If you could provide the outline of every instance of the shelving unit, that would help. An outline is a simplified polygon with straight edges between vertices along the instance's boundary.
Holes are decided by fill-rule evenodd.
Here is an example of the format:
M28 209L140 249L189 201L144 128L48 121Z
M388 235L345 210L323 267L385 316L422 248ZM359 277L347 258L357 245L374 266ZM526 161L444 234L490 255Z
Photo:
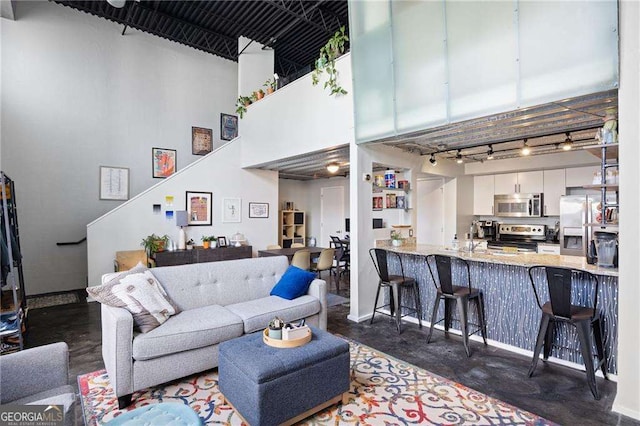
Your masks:
M26 329L26 298L22 266L15 189L13 181L1 171L0 173L0 182L2 203L1 230L3 238L3 255L1 276L0 323L0 354L9 353L23 349L23 333Z
M305 245L306 239L306 233L305 212L296 210L282 210L280 213L280 245L284 248L289 248L294 243L299 243Z
M588 226L604 228L618 226L618 221L612 222L607 220L607 209L616 209L619 215L619 188L618 184L607 183L607 171L612 168L619 169L618 156L618 143L600 144L584 148L593 155L597 157L601 160L600 168L601 180L601 184L585 185L583 188L599 190L601 197L601 201L600 220L594 223L585 224ZM607 191L615 191L615 202L607 202Z
M382 203L381 208L376 208L373 204L372 207L374 211L387 210L403 210L407 211L411 209L409 206L409 199L408 195L411 189L407 188L394 188L382 187L374 185L373 184L372 191L373 196L378 196L382 197ZM400 193L404 200L404 205L401 207L397 207L397 197L399 196L394 194L399 193ZM394 195L395 203L391 203L392 205L396 205L396 207L389 207L390 201L388 195L389 192Z

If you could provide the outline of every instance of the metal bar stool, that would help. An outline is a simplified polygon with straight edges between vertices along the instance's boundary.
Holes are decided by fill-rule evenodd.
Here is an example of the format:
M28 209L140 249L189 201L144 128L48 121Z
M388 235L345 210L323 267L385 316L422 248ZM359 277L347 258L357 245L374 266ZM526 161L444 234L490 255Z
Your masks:
M427 340L429 344L433 331L434 325L444 320L445 324L445 333L448 333L452 320L453 309L451 304L456 304L459 316L464 348L468 357L470 356L468 340L469 335L474 334L480 331L486 346L486 321L484 313L484 299L482 290L471 287L471 282L469 266L465 260L454 256L436 255L428 255L425 260L437 291L432 312L430 329ZM480 325L472 324L478 326L479 330L469 333L468 312L468 306L471 301L475 302ZM452 266L456 263L464 265L466 272L466 285L454 285ZM443 298L445 303L445 315L443 319L436 321L439 304ZM437 278L434 274L431 264L435 264L437 272Z
M418 314L419 328L422 328L422 315L418 285L415 279L405 276L400 255L397 253L378 248L371 248L369 253L379 278L379 282L374 304L374 308L370 323L372 325L376 311L386 315L386 313L379 311L384 308L389 307L392 317L395 317L396 325L399 333L402 333L401 324L401 318L408 315L413 312ZM400 267L401 275L389 275L388 266L387 258L389 254L397 256ZM402 288L406 288L412 291L414 298L415 308L403 306L401 302ZM380 292L384 287L390 289L390 303L377 307ZM400 312L403 308L409 311L404 315Z
M604 351L601 314L597 307L599 282L596 276L586 271L566 268L543 266L532 266L528 271L538 306L543 311L531 366L529 370L529 378L533 375L538 362L540 352L544 347L543 360L547 360L551 352L554 338L554 322L564 322L576 327L582 355L586 371L588 384L593 395L597 401L600 397L596 386L595 371L599 367L607 380L605 349ZM575 286L589 285L593 286L593 292L588 299L594 302L591 306L572 305L572 293ZM594 366L591 338L591 329L593 332L597 354L599 361ZM548 291L549 300L541 305L540 294L544 289L545 284ZM585 305L590 305L589 301L585 301ZM582 285L578 281L587 282Z

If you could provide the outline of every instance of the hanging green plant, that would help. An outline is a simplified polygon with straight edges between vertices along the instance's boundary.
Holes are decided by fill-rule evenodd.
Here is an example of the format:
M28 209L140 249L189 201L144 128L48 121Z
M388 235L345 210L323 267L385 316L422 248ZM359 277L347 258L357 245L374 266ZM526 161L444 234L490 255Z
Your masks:
M246 107L252 103L251 98L246 96L239 96L237 102L236 107L236 113L240 116L238 117L243 118L243 114L247 112L247 108Z
M325 71L328 76L324 84L325 89L330 88L330 95L344 95L348 92L339 85L337 80L338 76L338 72L335 66L335 60L343 54L345 50L345 44L349 39L345 32L345 28L343 25L327 42L320 50L320 55L315 64L315 69L312 74L312 83L315 87L320 81L320 75Z

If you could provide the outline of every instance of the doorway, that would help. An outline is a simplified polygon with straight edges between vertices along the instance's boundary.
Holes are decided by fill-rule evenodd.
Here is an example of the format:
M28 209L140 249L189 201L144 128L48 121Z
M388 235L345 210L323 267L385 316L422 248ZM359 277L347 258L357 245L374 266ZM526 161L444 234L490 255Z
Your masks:
M416 236L418 244L430 244L444 246L444 179L429 179L427 180L417 180L417 210L419 213L417 216L417 231Z
M325 187L321 188L321 213L320 240L319 242L321 247L330 247L330 235L335 235L341 237L344 235L344 222L345 217L344 204L344 187Z

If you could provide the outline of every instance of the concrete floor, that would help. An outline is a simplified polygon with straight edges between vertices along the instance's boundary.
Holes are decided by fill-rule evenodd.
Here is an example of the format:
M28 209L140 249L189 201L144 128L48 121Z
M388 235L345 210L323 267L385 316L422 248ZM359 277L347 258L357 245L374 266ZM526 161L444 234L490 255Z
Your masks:
M330 332L345 336L436 374L452 380L563 425L640 425L638 421L610 412L616 392L616 383L598 378L598 387L602 398L598 401L594 400L587 385L584 373L566 367L540 362L533 378L527 378L530 358L471 341L472 357L467 359L460 337L452 335L447 338L442 331L435 330L431 343L426 345L427 328L419 329L416 324L406 323L402 334L398 335L394 324L390 318L382 315L376 317L373 326L367 323L354 323L346 319L349 309L347 305L329 307L328 328ZM101 355L100 308L99 303L77 303L30 310L29 315L29 331L25 342L28 348L58 341L66 341L70 348L70 375L74 385L77 375L104 368ZM79 406L76 410L77 425L83 424ZM340 294L348 298L348 291L341 290ZM340 286L348 289L348 282Z

